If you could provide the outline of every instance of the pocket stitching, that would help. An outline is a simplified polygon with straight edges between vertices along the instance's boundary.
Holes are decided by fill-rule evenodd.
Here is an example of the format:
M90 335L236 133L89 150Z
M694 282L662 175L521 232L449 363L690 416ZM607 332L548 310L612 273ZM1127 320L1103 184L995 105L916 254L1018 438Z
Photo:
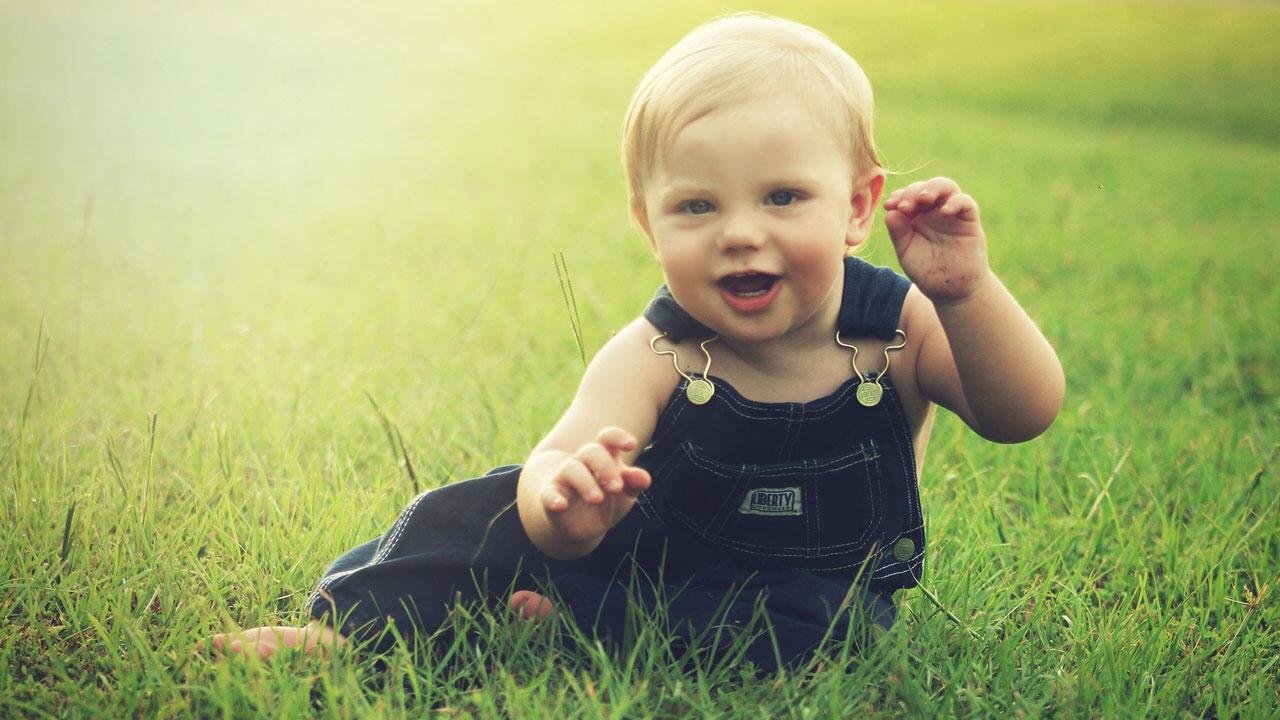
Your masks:
M752 479L812 473L814 476L819 468L824 472L833 472L847 469L880 458L879 447L870 438L854 452L821 461L809 460L766 467L756 464L730 465L701 454L701 448L690 440L680 443L682 453L693 467L717 476L721 479L734 484L733 493L713 516L709 527L705 527L670 502L663 503L670 512L681 520L687 528L703 539L763 558L816 558L847 554L853 549L866 546L867 537L880 529L883 522L881 500L878 486L879 474L876 469L869 469L865 477L871 498L872 520L857 540L826 546L818 545L816 549L805 546L763 546L746 543L721 536L720 530L730 514L723 510L734 505L733 501L744 485ZM808 518L805 512L806 538L808 534ZM668 463L678 456L673 453Z

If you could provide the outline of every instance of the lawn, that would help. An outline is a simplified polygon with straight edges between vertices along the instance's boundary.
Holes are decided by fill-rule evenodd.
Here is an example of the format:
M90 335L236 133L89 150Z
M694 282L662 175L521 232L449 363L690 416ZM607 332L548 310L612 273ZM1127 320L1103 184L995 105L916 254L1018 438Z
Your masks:
M230 627L296 620L319 572L342 550L382 532L414 492L522 460L565 408L590 353L639 312L662 276L627 218L618 151L623 110L644 69L690 27L728 8L716 2L378 3L367 7L9 2L0 7L0 611L0 716L409 715L562 717L1011 715L1276 717L1280 712L1280 430L1280 83L1280 7L1259 3L765 3L753 6L823 28L862 63L877 90L877 139L897 186L936 175L954 176L982 205L994 268L1059 350L1069 385L1063 413L1045 436L1020 446L991 445L942 413L920 481L930 543L923 587L898 594L899 625L875 650L852 659L837 648L806 671L757 681L734 662L678 671L660 634L641 634L626 657L568 651L499 617L460 618L485 638L442 660L406 647L381 661L348 653L267 663L213 662L190 651L201 638ZM578 313L568 313L552 256L563 252ZM882 225L864 257L897 266Z

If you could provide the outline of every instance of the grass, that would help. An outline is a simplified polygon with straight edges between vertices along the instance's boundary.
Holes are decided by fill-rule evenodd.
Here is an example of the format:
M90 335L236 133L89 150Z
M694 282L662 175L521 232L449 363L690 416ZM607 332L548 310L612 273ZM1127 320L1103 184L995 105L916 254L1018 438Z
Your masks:
M445 4L245 11L16 3L0 9L0 500L6 526L0 542L0 716L330 715L741 716L957 715L1275 717L1280 648L1277 419L1280 409L1280 235L1280 93L1274 81L1280 13L1271 5L1150 3L919 4L862 7L806 2L757 6L819 25L854 53L878 88L877 137L901 184L940 173L955 177L983 205L994 267L1056 344L1068 375L1069 397L1057 424L1038 441L1014 447L986 444L949 416L940 418L921 483L930 539L925 584L959 626L917 589L899 594L900 626L879 649L859 659L824 658L807 674L752 681L733 663L679 673L661 634L641 633L627 659L571 652L492 617L459 618L482 637L442 663L404 647L380 664L362 657L291 658L269 665L207 662L188 653L198 639L230 626L296 619L317 575L337 553L382 531L413 492L522 459L567 404L588 354L639 311L661 277L626 218L616 146L623 108L643 69L688 28L725 8L697 0L663 6ZM882 228L867 255L894 263Z

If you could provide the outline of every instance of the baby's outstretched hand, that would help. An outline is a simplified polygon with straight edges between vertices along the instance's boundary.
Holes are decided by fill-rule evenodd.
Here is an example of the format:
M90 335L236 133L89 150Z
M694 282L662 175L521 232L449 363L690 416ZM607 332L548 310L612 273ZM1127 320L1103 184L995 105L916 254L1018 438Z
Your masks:
M639 494L649 487L651 480L649 473L643 468L627 465L621 454L634 449L637 441L632 435L619 428L606 428L598 433L595 442L587 443L565 460L541 490L540 499L549 519L571 542L584 542L597 539L620 521L633 506Z
M885 200L885 222L904 272L923 293L935 303L946 304L959 302L969 297L989 276L985 239L976 202L949 178L938 177L927 181L916 182L892 193Z

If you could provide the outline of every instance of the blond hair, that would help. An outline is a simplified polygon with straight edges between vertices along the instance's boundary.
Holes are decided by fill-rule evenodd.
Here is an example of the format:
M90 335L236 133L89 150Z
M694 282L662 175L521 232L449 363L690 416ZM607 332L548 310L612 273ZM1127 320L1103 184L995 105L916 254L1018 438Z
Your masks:
M872 137L873 100L870 83L862 69L849 55L822 32L794 21L755 13L736 13L707 22L690 32L660 58L641 80L630 103L624 126L622 156L631 202L643 209L643 186L656 169L661 155L678 132L689 123L720 108L749 99L780 93L794 93L816 118L834 131L836 139L847 153L856 176L881 165Z

